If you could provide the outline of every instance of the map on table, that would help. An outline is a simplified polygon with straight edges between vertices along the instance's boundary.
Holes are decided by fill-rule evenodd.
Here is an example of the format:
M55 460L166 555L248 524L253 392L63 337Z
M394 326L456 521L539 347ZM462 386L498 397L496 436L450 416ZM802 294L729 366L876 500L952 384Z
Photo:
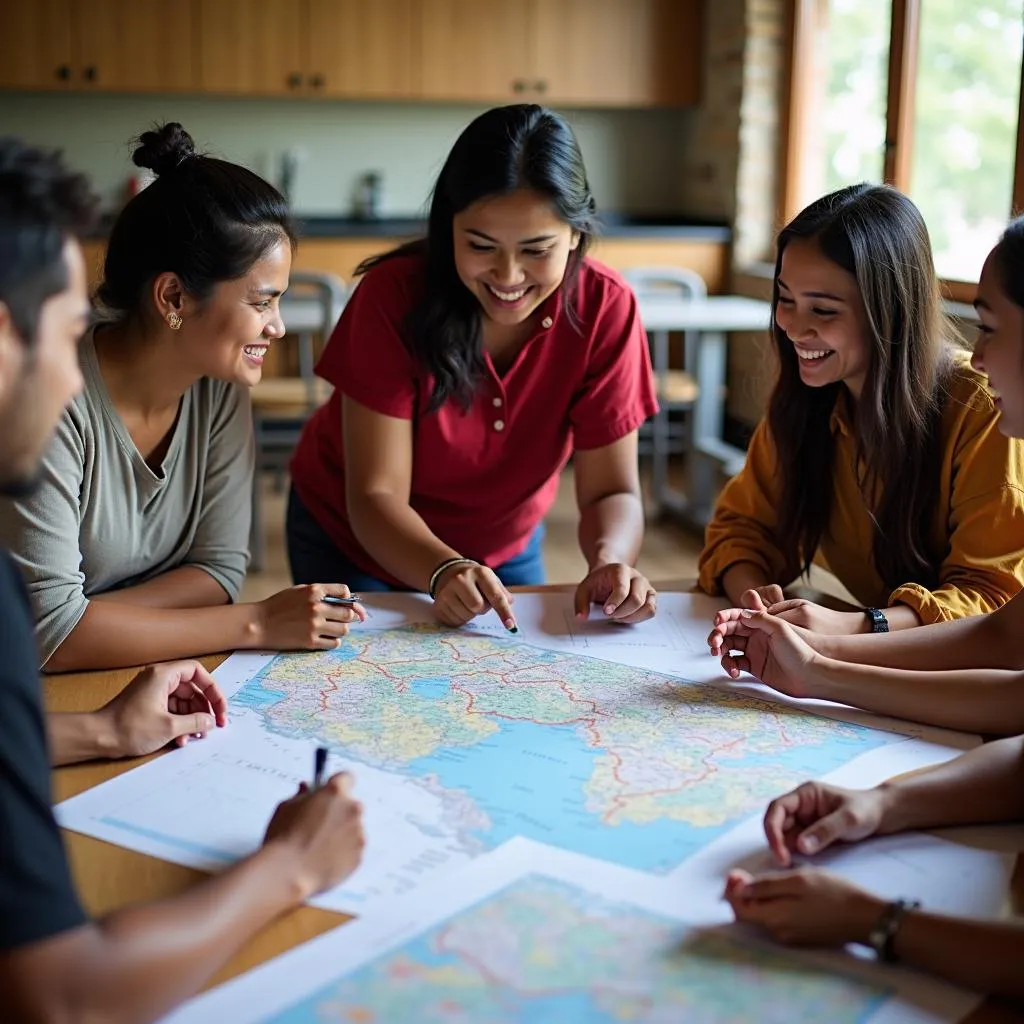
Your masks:
M678 922L541 876L530 876L328 985L268 1020L281 1024L315 1024L329 1020L401 1024L411 1021L485 1021L494 1024L535 1024L571 1021L598 1024L745 1021L773 1024L826 1020L833 1024L864 1022L892 992L858 980L833 975L790 959L782 952L739 943L717 932L688 936Z
M771 798L809 777L822 777L869 751L914 740L890 731L839 721L716 685L692 682L640 667L534 646L516 638L416 625L353 632L335 652L232 657L216 674L231 695L231 727L136 769L60 805L59 816L65 827L196 867L220 867L257 847L274 803L290 795L299 780L309 778L315 744L326 744L332 752L331 768L350 768L356 776L356 794L366 807L367 852L359 872L319 902L338 909L356 909L368 899L401 893L520 836L642 872L666 874L744 819L759 813ZM919 763L942 759L929 744Z
M737 694L599 660L543 651L509 639L463 636L428 626L357 636L341 650L300 659L279 656L236 694L232 702L257 712L269 733L325 743L345 760L400 775L441 799L448 836L469 853L491 849L517 834L646 871L666 872L730 826L800 780L827 773L860 753L892 741L892 734L822 718Z
M663 883L636 886L630 871L603 864L582 880L566 857L524 840L515 840L469 866L454 886L439 880L406 897L382 902L371 915L336 929L196 999L173 1014L166 1024L249 1024L319 1024L323 1022L489 1024L787 1024L797 1021L827 1021L831 1024L918 1024L959 1019L978 1000L971 993L841 953L806 954L771 946L738 927L699 927L665 904Z

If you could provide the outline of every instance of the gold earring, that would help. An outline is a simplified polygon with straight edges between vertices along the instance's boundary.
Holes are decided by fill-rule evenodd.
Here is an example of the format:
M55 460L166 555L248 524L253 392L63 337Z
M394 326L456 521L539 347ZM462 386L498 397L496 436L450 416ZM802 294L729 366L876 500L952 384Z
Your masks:
M166 315L166 320L170 328L175 331L180 330L183 323L182 317L176 311L171 311Z

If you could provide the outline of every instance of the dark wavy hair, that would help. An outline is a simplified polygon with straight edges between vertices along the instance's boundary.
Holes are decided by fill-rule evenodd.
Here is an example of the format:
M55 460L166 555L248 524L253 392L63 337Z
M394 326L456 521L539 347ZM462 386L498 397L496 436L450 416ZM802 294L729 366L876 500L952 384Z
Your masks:
M831 193L805 208L779 235L772 303L772 334L779 361L779 375L769 402L768 425L778 453L782 492L779 513L779 538L788 563L807 573L831 514L834 446L829 420L845 386L840 382L814 389L801 382L795 348L776 322L782 256L793 239L814 239L824 257L854 276L868 317L870 360L864 388L852 411L860 492L874 522L873 557L878 573L890 589L911 581L935 587L937 553L929 551L929 532L938 495L941 449L939 434L943 401L954 364L954 340L944 318L927 229L918 210L908 197L889 186L860 184Z
M1019 308L1024 309L1024 216L1017 216L1006 228L992 252L990 257L993 261L1002 291Z
M580 234L579 246L571 253L563 284L566 289L565 314L573 319L572 292L579 268L596 230L596 205L590 189L579 144L567 122L557 113L537 105L517 104L489 110L472 121L457 139L442 169L433 190L426 237L362 262L355 273L363 274L387 259L411 253L423 253L426 283L422 300L411 310L405 322L406 344L419 363L433 376L434 384L429 409L435 410L451 397L467 408L484 369L479 302L460 280L455 263L453 229L454 216L479 200L528 188L549 200L563 221Z
M0 138L0 302L6 305L18 336L25 345L31 346L36 338L41 310L45 302L68 287L68 269L62 252L66 238L81 235L93 225L99 202L85 177L67 168L57 153L39 150L13 138Z
M160 272L176 273L187 293L200 300L207 299L218 283L243 277L260 258L286 237L294 246L295 235L285 198L264 179L240 165L197 153L192 138L179 123L171 122L141 135L132 158L135 165L153 170L158 178L126 204L113 226L106 253L104 279L96 294L105 315L121 319L139 312L148 285Z

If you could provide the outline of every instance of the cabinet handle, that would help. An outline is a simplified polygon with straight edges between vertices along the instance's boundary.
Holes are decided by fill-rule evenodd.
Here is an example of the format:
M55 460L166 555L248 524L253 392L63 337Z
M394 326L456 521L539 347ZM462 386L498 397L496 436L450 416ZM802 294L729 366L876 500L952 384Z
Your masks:
M537 92L543 94L547 91L548 85L547 81L542 79L543 80L537 80L534 87Z
M512 88L515 93L520 94L524 93L526 89L526 82L521 79L517 79L512 83Z
M325 84L325 77L321 74L314 74L311 78L311 85L315 88L322 88Z
M83 76L86 81L91 82L96 82L98 78L98 71L96 66L91 65L83 68Z
M287 78L287 84L289 88L299 88L302 83L302 76L297 73L292 73Z
M70 79L71 70L69 66L65 64L58 66L55 72L55 75L58 80L66 82Z

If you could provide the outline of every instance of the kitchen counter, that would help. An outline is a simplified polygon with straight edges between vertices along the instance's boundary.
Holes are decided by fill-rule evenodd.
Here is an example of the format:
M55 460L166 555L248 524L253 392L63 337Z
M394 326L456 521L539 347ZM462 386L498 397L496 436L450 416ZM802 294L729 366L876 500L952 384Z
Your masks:
M630 215L608 211L599 215L602 238L656 238L728 243L732 236L731 229L723 223L704 222L674 214L664 215ZM390 239L416 237L425 234L426 220L414 217L388 218L365 220L347 217L308 216L296 215L295 221L300 239L365 238L383 238ZM112 215L105 215L89 237L95 239L108 238L113 220Z
M601 235L605 237L643 237L672 238L727 242L731 240L731 229L722 223L701 223L674 215L659 216L653 215L633 216L608 212L600 216ZM426 221L413 218L383 218L375 220L363 220L351 218L311 217L297 216L296 221L300 237L313 238L348 237L410 237L425 234Z
M692 269L702 276L711 294L727 291L731 230L722 224L702 223L677 216L651 216L635 217L605 212L602 216L602 229L592 252L597 259L617 270L640 266L665 266ZM424 234L426 223L414 217L391 218L368 221L349 218L299 217L295 219L300 241L294 257L293 269L310 272L329 273L347 283L352 281L361 262L404 241ZM106 239L109 235L110 221L106 220L84 245L90 287L94 287L101 278Z

